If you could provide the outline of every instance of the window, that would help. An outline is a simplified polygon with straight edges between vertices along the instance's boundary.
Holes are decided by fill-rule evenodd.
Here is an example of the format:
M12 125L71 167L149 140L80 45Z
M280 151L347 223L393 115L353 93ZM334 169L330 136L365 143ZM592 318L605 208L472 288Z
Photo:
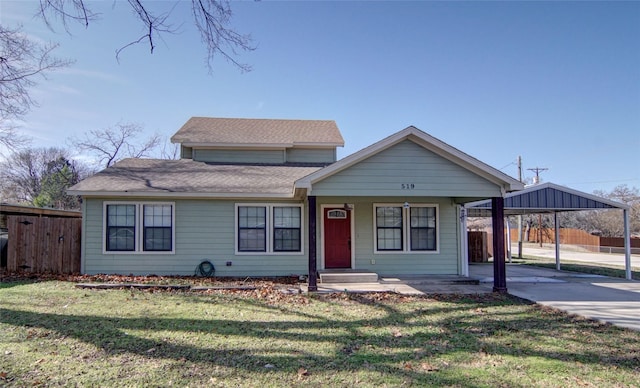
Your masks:
M407 204L401 205L389 204L391 205L374 205L375 231L375 251L379 253L390 252L436 252L438 248L437 239L437 219L438 207L434 205L419 204L411 205Z
M238 250L242 252L262 252L266 251L266 208L264 207L247 206L247 207L238 207Z
M302 207L298 205L271 205L237 204L237 253L302 253Z
M143 205L144 217L144 251L172 251L172 205Z
M135 251L135 227L136 209L135 205L112 205L107 205L107 251Z
M436 207L413 207L409 209L410 213L410 249L413 251L432 251L436 250Z
M376 210L377 246L377 250L384 251L400 251L403 249L402 240L402 207L377 207Z
M105 252L163 252L174 253L174 205L170 203L116 203L110 202L104 204Z
M347 211L345 210L333 209L335 210L330 210L327 214L327 218L330 219L347 219Z
M274 241L273 246L274 251L279 252L299 252L301 247L301 207L273 207L273 225L274 229L273 238Z

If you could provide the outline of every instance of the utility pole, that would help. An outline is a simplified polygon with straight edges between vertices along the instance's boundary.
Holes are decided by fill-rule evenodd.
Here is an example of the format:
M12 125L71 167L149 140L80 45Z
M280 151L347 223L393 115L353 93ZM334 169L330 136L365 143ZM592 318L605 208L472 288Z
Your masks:
M537 167L533 168L529 168L526 170L534 171L536 175L534 179L534 184L539 184L540 182L540 172L547 171L548 169L549 168L544 168Z
M536 175L534 179L534 184L539 184L540 182L540 175L539 177L540 172L547 171L548 169L549 168L544 168L537 167L533 168L530 168L527 170L534 171ZM541 247L543 246L542 239L542 216L540 213L538 218L539 222L538 230L539 240L539 246Z
M523 182L522 175L522 157L520 156L519 155L517 159L518 175L518 179L521 183Z

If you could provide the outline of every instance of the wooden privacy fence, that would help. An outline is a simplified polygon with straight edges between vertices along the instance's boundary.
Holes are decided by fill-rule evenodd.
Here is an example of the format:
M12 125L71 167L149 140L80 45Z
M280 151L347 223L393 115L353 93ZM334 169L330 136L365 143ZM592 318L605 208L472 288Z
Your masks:
M82 219L76 218L41 217L16 215L11 215L6 218L10 238L8 246L7 267L8 271L22 271L38 273L50 273L67 274L80 273L81 232Z
M599 236L592 235L582 230L567 228L559 228L560 244L575 245L579 245L591 250L597 251L599 246L602 244ZM540 243L540 237L542 237L542 243L555 243L555 230L551 228L543 228L541 232L538 228L530 228L528 231L528 236L525 232L524 241ZM517 229L511 229L511 242L513 243L518 241L518 233Z

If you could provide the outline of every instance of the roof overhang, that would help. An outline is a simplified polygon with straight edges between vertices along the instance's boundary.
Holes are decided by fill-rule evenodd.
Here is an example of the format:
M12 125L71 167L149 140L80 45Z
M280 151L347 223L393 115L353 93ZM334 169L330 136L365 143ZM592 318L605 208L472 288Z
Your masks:
M193 199L262 199L266 198L271 199L292 199L296 198L296 190L286 194L282 193L217 193L209 192L205 193L191 192L148 192L140 191L136 192L108 191L75 191L69 190L67 194L81 196L87 198L118 197L141 198L170 198Z
M172 141L172 143L177 143L183 145L181 146L197 149L249 149L253 150L257 149L270 150L268 149L280 150L290 148L297 148L295 147L305 148L332 149L336 147L343 147L344 143L300 143L302 142L294 143L209 143L185 142L181 143Z

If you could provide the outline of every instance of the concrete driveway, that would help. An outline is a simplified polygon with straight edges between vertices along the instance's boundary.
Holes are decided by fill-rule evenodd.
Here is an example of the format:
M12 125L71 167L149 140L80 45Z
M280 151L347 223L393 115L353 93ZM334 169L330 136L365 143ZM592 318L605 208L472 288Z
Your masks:
M508 264L506 270L508 292L513 295L574 314L640 331L640 282L602 276L585 274L514 264ZM493 281L493 264L469 264L470 277L479 279L481 284L491 285Z

